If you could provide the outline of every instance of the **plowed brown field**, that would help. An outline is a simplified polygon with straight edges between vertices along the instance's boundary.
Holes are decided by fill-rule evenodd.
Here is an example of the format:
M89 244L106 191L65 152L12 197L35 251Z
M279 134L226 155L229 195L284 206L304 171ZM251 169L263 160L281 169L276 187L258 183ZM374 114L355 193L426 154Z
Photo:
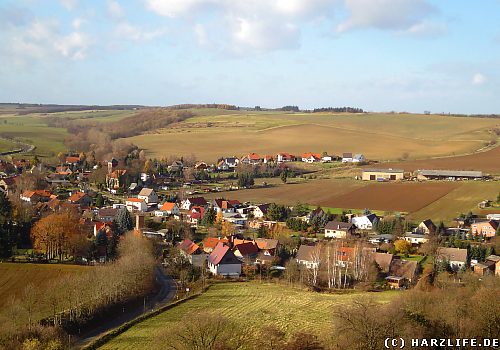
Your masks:
M469 155L452 157L439 158L424 160L407 161L397 162L382 163L384 168L401 168L407 171L412 171L420 169L431 169L454 170L477 170L492 174L500 174L500 147L497 147L492 150L484 152Z

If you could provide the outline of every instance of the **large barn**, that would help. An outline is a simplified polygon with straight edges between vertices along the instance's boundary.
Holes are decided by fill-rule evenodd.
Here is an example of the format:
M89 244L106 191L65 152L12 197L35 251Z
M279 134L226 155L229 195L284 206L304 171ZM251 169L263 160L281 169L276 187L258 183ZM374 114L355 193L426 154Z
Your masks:
M452 180L463 179L479 179L483 178L483 173L480 171L467 171L445 170L417 170L417 180L441 180L448 179Z

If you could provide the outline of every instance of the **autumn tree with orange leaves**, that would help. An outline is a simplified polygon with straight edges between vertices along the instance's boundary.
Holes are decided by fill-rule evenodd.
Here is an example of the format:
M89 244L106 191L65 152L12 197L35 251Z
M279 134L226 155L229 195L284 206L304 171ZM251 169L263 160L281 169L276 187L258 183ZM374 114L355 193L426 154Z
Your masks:
M34 248L45 253L48 260L58 258L60 261L63 257L67 257L74 249L74 244L79 241L79 238L83 236L82 228L79 224L78 218L73 214L69 213L54 213L39 220L32 229L31 236Z

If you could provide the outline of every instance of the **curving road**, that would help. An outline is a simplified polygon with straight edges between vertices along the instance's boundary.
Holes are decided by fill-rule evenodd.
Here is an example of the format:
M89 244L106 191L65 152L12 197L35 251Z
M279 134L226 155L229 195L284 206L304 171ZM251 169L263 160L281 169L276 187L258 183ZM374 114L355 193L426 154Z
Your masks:
M140 301L130 304L103 317L103 321L95 322L95 327L84 331L77 336L77 340L73 344L71 348L78 349L96 339L105 333L119 326L140 316L145 313L165 305L169 303L175 299L177 295L177 286L175 280L165 274L161 265L155 266L155 278L158 285L160 286L160 290L154 295L149 296Z

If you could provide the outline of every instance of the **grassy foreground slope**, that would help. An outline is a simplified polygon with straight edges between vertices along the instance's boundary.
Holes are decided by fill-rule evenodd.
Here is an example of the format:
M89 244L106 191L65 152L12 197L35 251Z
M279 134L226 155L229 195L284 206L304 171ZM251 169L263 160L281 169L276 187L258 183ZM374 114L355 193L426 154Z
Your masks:
M235 155L239 156L253 152L265 154L275 154L279 152L289 152L298 154L311 151L318 152L326 151L336 154L347 152L363 153L369 158L383 160L397 159L407 154L410 158L420 158L469 153L481 148L494 137L491 130L498 126L498 120L490 118L460 118L451 116L371 113L363 114L259 112L234 111L230 114L213 110L212 114L195 112L198 116L153 133L129 138L132 142L148 150L149 154L160 157L173 154L186 155L194 154L198 158L212 163L221 155Z
M337 295L327 294L320 294L275 284L252 282L239 282L235 283L220 283L213 286L205 293L197 298L175 307L157 316L136 325L100 348L103 349L155 349L154 339L158 332L179 322L186 313L197 311L209 311L227 318L235 322L242 332L249 332L254 334L264 327L270 325L275 325L288 334L303 330L324 336L329 334L332 326L332 312L335 307L342 307L349 304L353 299L369 293L357 293ZM372 293L368 294L380 302L387 302L399 295L399 292L388 292Z

